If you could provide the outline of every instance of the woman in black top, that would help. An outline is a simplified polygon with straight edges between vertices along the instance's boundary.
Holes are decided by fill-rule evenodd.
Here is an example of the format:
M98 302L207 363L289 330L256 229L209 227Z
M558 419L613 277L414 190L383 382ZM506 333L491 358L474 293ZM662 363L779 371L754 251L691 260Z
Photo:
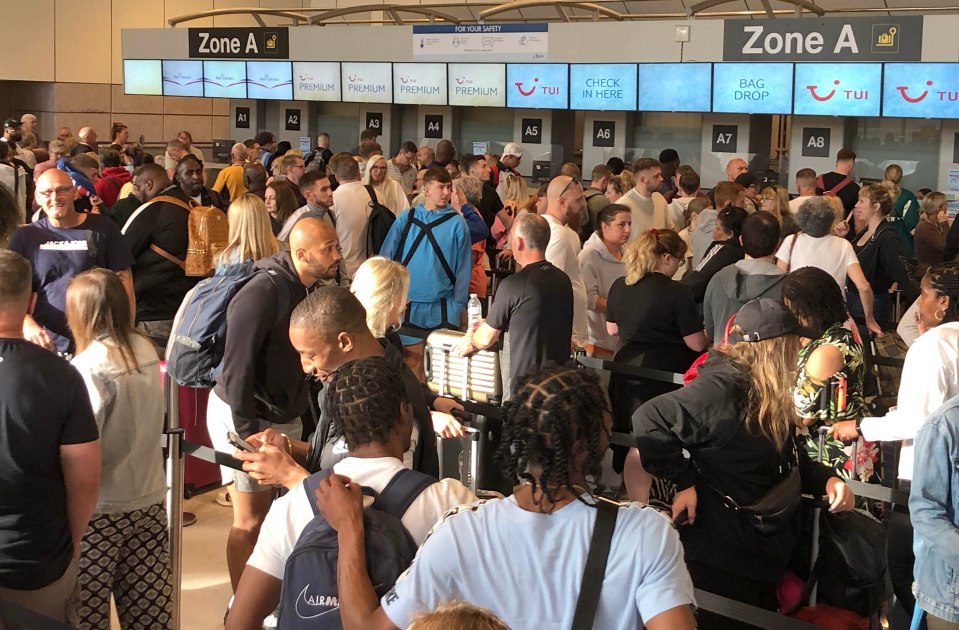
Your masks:
M737 315L730 345L710 351L707 360L699 366L698 376L685 387L645 403L634 415L632 430L646 471L675 483L678 491L671 505L674 519L686 511L689 524L680 527L687 565L695 587L774 611L778 607L776 587L798 541L800 491L828 497L831 512L853 509L856 497L830 468L810 460L796 442L796 431L800 424L792 400L801 330L794 317L777 301L761 297L744 305ZM780 483L784 516L778 520L761 520L728 506L723 497L729 497L740 506L751 506ZM753 626L699 611L699 630L749 628ZM626 481L631 496L635 491Z
M905 264L905 253L896 230L885 220L892 210L893 201L887 188L879 184L864 186L860 191L858 202L853 210L857 222L866 226L852 240L853 247L874 294L873 317L879 322L889 323L892 319L892 297L888 290L895 282L908 303L912 303L919 294L918 282L908 274ZM862 319L863 311L857 289L847 282L848 288L846 298L850 314ZM842 231L848 231L847 223L839 223L836 233L843 237Z
M675 231L654 229L641 234L628 244L624 258L626 274L614 282L609 291L606 308L607 330L612 335L618 334L623 345L614 357L614 361L671 372L685 372L708 344L704 331L702 317L697 312L691 289L671 279L685 262L686 244ZM614 430L629 432L632 415L642 402L673 389L675 385L659 382L641 382L613 373L610 380L610 394L613 410ZM614 469L621 470L625 449L615 449Z

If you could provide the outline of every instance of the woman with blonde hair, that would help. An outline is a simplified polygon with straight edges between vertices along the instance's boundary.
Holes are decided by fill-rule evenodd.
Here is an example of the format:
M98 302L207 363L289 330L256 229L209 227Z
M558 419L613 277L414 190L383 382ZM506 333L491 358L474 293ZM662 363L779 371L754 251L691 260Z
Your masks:
M401 185L390 177L387 170L387 159L381 155L372 155L368 161L362 179L363 186L372 186L377 202L387 207L397 216L403 211L410 207L409 201Z
M891 211L886 218L887 222L891 223L903 246L903 250L907 257L912 257L914 253L914 241L913 232L916 228L920 220L920 205L914 193L902 187L903 170L899 164L889 164L884 171L884 182L890 190L890 195L893 200Z
M795 226L789 207L789 201L788 192L784 187L778 186L767 186L760 194L760 209L769 212L775 216L781 225L781 238L794 233L799 229Z
M512 228L513 223L517 215L524 209L530 198L528 187L523 177L507 172L503 202L503 208L497 213L490 230L491 236L496 242L496 248L500 250L506 247L508 236Z
M623 172L610 178L605 195L611 203L617 203L620 198L627 192L635 187L635 182L633 176L628 170L624 170Z
M165 505L166 485L160 439L164 429L162 388L159 361L155 345L133 327L127 294L115 272L99 268L81 273L70 282L66 296L66 318L76 343L77 353L71 363L79 371L87 387L99 429L102 455L98 502L80 548L81 629L110 628L111 598L115 599L121 627L170 628L172 616L168 529Z
M928 192L920 203L921 214L919 222L914 231L915 257L919 263L918 274L923 274L930 266L942 263L945 245L946 235L949 230L947 201L945 195L940 192Z
M268 257L280 251L280 244L273 235L269 214L265 202L255 195L246 192L235 200L229 206L229 221L228 244L216 257L216 267L233 265Z
M614 359L618 362L672 372L685 372L708 344L704 329L702 316L698 313L691 288L671 279L686 260L686 244L675 231L654 229L642 233L627 245L624 257L625 276L614 281L610 287L606 303L607 333L619 336L621 346ZM619 374L613 374L609 380L614 430L629 432L633 413L642 402L675 388L669 384L633 381ZM620 471L625 449L619 449L613 466Z

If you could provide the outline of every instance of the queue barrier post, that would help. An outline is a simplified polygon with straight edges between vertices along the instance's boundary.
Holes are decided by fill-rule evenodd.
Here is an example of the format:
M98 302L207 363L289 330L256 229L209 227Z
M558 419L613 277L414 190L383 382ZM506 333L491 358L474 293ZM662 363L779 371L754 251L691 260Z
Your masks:
M181 617L183 505L184 489L183 443L184 431L179 425L179 410L178 385L166 374L163 382L166 405L166 429L165 434L167 450L167 480L168 490L166 506L168 515L170 568L172 585L171 602L172 613L171 624L172 630L179 630Z

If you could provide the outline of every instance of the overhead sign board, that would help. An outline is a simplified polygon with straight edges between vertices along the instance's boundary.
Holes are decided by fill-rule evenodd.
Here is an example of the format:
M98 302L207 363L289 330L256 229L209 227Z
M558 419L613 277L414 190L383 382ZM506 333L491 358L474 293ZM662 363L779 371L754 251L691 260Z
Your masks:
M336 62L293 62L293 87L294 99L299 100L328 101L341 101L341 83L340 64Z
M438 63L393 63L393 102L397 104L438 105L447 105L447 73L446 64Z
M216 98L247 98L247 89L246 64L241 61L212 61L208 60L203 62L203 74L204 96Z
M542 61L548 57L548 25L544 23L525 24L480 24L428 25L413 26L413 58L419 61L473 61L478 62L501 61Z
M539 108L566 109L568 105L568 64L507 64L507 106L515 108Z
M247 62L247 87L248 98L270 100L291 100L293 96L292 81L293 83L291 62L268 62Z
M189 58L250 59L260 58L269 59L289 59L289 35L287 27L273 27L269 28L188 28Z
M713 86L712 111L724 113L769 114L786 114L791 113L793 89L793 65L788 63L755 63L718 63L713 65Z
M878 17L775 19L742 20L732 19L724 20L723 60L728 61L917 61L921 59L923 16Z
M390 103L393 95L392 84L392 71L390 63L343 62L341 66L342 74L342 100L348 102L377 103Z
M638 111L693 112L709 112L712 80L712 63L652 63L638 65Z
M450 63L447 70L448 82L449 105L464 106L506 107L506 87L505 64L486 64Z
M943 64L930 63L926 64L886 64L884 70L882 116L887 117L942 118L959 118L959 64L941 63Z
M636 107L637 79L637 64L571 64L570 69L570 107L577 110L634 111Z
M162 95L162 73L160 60L123 60L123 85L125 94L148 95Z
M794 114L799 115L870 116L879 116L882 69L882 64L874 63L837 63L807 64L801 63L795 65Z
M163 95L170 96L202 97L204 89L204 79L203 62L198 60L162 60L162 71Z

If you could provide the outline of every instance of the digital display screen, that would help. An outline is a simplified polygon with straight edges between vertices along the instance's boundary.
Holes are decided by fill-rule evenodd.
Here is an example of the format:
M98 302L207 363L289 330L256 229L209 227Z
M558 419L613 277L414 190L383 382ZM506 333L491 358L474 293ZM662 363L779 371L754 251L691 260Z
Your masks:
M539 108L566 109L568 105L568 64L507 64L507 106L513 108Z
M203 61L204 96L216 98L246 98L247 90L246 63L242 61Z
M506 107L506 70L505 64L486 64L452 63L448 65L448 83L449 105L458 106Z
M331 101L341 101L341 83L340 64L336 62L293 62L293 95L296 100Z
M162 71L163 95L170 96L202 97L204 88L203 62L198 60L162 60Z
M440 63L393 63L393 102L397 104L440 105L447 105L447 71L446 64Z
M570 69L570 108L579 110L632 111L636 110L637 82L637 64L571 64Z
M290 62L247 62L247 96L251 99L280 100L293 100L293 82L292 67Z
M709 112L711 108L712 74L712 63L652 63L638 65L638 111L689 112Z
M959 64L888 63L884 68L882 116L887 117L950 118L959 118Z
M163 86L161 60L123 60L123 69L124 93L134 95L162 95Z
M374 103L390 103L392 96L392 71L390 63L376 63L345 62L341 64L342 72L343 100L349 102Z
M792 107L793 83L793 65L789 63L718 63L713 65L713 88L712 111L722 113L773 114L790 114Z
M882 69L881 63L800 63L795 65L794 115L879 116Z

